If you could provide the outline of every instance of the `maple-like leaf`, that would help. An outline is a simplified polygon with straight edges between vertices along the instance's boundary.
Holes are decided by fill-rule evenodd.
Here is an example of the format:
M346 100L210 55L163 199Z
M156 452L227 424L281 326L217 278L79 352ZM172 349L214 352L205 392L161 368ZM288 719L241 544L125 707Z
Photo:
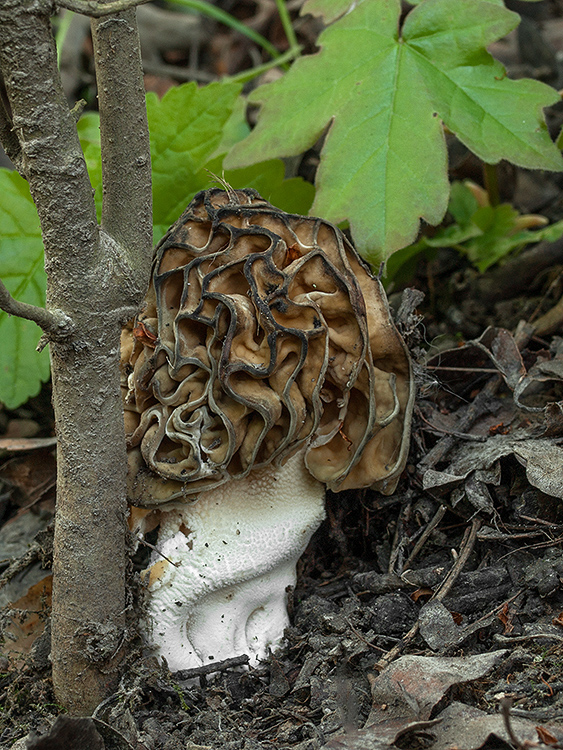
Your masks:
M503 66L489 55L485 47L514 28L520 18L496 2L477 0L425 0L409 13L400 31L401 0L358 0L351 6L343 0L310 0L305 9L325 16L326 21L341 16L319 36L320 52L297 60L285 77L252 91L248 101L261 104L257 126L246 139L235 146L225 161L226 168L238 167L271 158L299 154L312 146L326 132L316 181L317 193L311 212L337 223L348 220L359 251L374 264L415 239L421 218L431 224L439 223L446 209L449 191L445 140L442 123L485 162L495 163L504 158L522 167L562 170L563 158L549 137L541 109L557 101L558 93L538 81L507 79Z

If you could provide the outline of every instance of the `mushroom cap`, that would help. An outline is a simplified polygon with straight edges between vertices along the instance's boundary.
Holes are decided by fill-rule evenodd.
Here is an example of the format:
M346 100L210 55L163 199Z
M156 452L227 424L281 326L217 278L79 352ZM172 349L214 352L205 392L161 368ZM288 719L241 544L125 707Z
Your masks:
M371 486L387 494L393 492L406 459L414 390L408 352L392 321L383 288L340 230L322 219L287 214L267 203L255 190L208 190L199 193L157 246L150 288L141 315L122 332L122 370L129 463L130 499L138 506L155 507L214 487L274 462L280 463L304 447L305 464L312 475L333 491Z

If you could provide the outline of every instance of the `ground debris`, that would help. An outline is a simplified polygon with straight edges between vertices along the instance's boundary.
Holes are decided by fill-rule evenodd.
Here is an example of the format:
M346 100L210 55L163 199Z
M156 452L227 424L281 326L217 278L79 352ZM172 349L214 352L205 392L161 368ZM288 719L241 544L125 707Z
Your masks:
M558 738L563 710L563 599L561 450L563 402L560 398L559 344L538 347L529 339L520 350L517 337L502 329L491 329L477 341L455 349L455 369L443 370L444 380L420 396L409 467L396 495L386 498L369 490L328 495L328 518L300 562L299 583L292 600L292 623L285 647L257 670L233 662L188 674L172 674L139 649L130 659L119 691L95 712L96 729L107 750L197 750L291 750L408 748L487 747L486 742L509 742L499 709L502 698L512 696L511 727L521 743ZM19 666L7 659L0 687L4 711L0 717L0 747L8 747L32 729L41 737L48 736L56 716L49 678L48 628L28 655L20 656ZM17 568L19 575L43 556L39 553ZM36 611L49 604L41 594ZM463 726L479 726L471 736Z

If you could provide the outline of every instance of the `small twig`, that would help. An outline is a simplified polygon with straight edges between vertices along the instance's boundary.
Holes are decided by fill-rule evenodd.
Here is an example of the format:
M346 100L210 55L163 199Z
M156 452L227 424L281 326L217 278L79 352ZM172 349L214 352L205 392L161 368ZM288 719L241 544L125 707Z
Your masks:
M535 321L534 326L535 334L539 336L547 336L557 331L560 326L563 319L563 296L551 309Z
M13 559L7 558L8 566L2 573L0 577L0 590L5 586L17 575L24 571L34 563L41 561L44 555L43 550L35 540L22 557ZM7 562L4 560L0 560L1 563ZM47 570L44 575L49 575Z
M147 541L140 535L137 535L137 539L140 543L149 548L162 557L162 558L175 567L178 567L182 564L179 562L175 562L163 554L158 548Z
M435 600L441 602L446 597L466 563L473 549L481 522L480 518L474 518L472 522L471 528L467 529L461 544L459 556L454 565L442 583L437 592L433 595L429 601ZM391 649L386 655L375 664L375 669L381 671L388 666L417 635L419 628L419 620L411 628L398 644Z
M426 369L430 371L436 370L443 371L460 372L464 372L478 374L483 373L498 374L499 372L498 368L465 367L444 366L440 365L427 365Z
M536 633L534 634L530 634L519 636L505 636L501 634L494 634L493 639L497 642L502 644L519 643L525 642L531 640L541 640L543 639L554 640L558 642L563 642L563 636L553 633Z
M1 280L0 281L0 309L9 314L35 322L45 333L49 339L50 338L61 340L69 337L74 332L74 324L71 318L67 314L60 310L55 310L49 311L41 307L18 301L13 298Z
M403 572L407 571L418 554L426 542L432 532L440 522L445 514L447 509L445 505L441 505L431 520L427 525L424 531L416 543L411 553L403 565Z
M133 8L139 5L149 2L151 0L115 0L105 3L94 0L55 0L58 6L74 12L94 18L99 18Z
M56 446L57 442L57 437L49 437L47 438L0 438L0 451L15 452L20 452L48 448Z
M464 535L460 548L460 553L458 558L436 593L432 598L438 601L442 602L448 594L462 571L474 547L477 537L477 533L481 525L481 519L477 517L472 520L471 528L467 529Z
M412 500L410 496L402 506L396 525L389 557L388 570L387 572L391 574L395 572L395 565L400 554L406 543L406 539L402 536L403 522L410 512L412 505Z
M560 285L562 273L558 273L553 279L546 290L531 315L529 316L527 321L535 331L535 325L534 321L539 318L540 313L546 301L552 294L555 289Z
M521 589L515 594L474 622L469 624L459 633L454 642L448 643L440 655L445 655L449 653L451 649L459 647L466 639L482 628L490 625L506 607L517 599L523 593L524 589Z
M498 559L501 561L514 554L522 551L526 551L532 549L542 549L552 547L563 542L563 535L552 540L523 546L512 550L507 553Z
M474 435L467 433L463 433L439 427L435 425L427 419L424 416L420 410L417 410L417 415L424 423L428 425L430 429L424 431L433 433L444 434L461 439L473 442L487 442L487 437L478 435Z
M519 514L519 518L532 522L532 523L547 526L552 529L558 529L562 528L562 524L553 523L544 519L529 516L521 514Z
M183 681L194 678L199 676L203 676L235 667L248 664L249 660L248 654L242 654L242 655L223 660L215 663L206 664L189 669L176 671L172 673L174 679Z
M354 626L350 620L349 617L345 616L345 619L350 628L357 638L367 645L369 647L375 650L382 651L386 650L372 643L365 638Z
M501 699L500 704L501 711L505 728L511 743L519 750L527 750L530 746L528 743L524 744L520 742L514 733L511 725L510 716L510 709L512 705L512 698L505 697Z
M418 632L419 628L419 622L417 621L399 642L381 659L374 665L374 669L381 673L389 664L397 658L405 647L414 639Z

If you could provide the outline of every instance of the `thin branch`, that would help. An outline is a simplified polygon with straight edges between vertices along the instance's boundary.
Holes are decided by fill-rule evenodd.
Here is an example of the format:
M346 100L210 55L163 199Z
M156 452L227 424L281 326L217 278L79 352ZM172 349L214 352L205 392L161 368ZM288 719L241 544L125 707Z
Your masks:
M56 4L61 7L74 12L94 18L99 18L130 9L142 4L149 2L151 0L115 0L106 3L93 0L57 0Z
M126 624L125 612L126 450L119 382L119 309L138 304L140 293L125 293L142 282L128 283L129 270L121 245L99 230L90 181L77 132L75 116L68 108L57 67L56 50L51 23L52 0L0 0L0 66L3 72L14 126L21 144L26 176L40 217L46 261L47 308L55 317L63 309L76 325L71 344L54 342L51 348L53 397L58 443L58 479L53 562L53 586L51 656L53 685L59 702L75 715L88 715L119 684L118 667ZM126 71L136 63L132 54L123 61L119 46L123 41L117 32L114 51L110 32L109 48L123 64L121 81L131 79ZM128 171L135 192L134 177L144 179L148 164L137 165L140 169ZM127 137L134 141L138 135L137 107ZM124 159L140 157L146 152L124 146ZM127 95L121 111L124 122L129 118ZM119 84L114 87L113 99L117 101L122 94ZM122 18L106 21L116 30ZM134 210L129 218L135 225L139 215ZM125 20L126 34L135 30ZM150 245L150 241L141 244L141 253ZM125 199L123 211L128 212L129 202ZM121 136L124 129L116 128L116 136ZM90 634L96 642L94 655Z
M504 726L509 737L510 743L519 750L525 750L529 747L528 743L524 744L516 737L511 724L510 715L510 710L513 702L511 698L505 697L500 700L500 705Z
M411 553L403 565L403 575L405 575L414 561L420 551L434 530L440 522L445 514L447 509L445 505L440 505L440 506L432 519L427 525L424 531L416 543Z
M442 602L448 594L465 566L474 547L477 539L477 534L481 525L481 518L474 517L470 528L466 529L460 548L460 553L455 563L435 594L432 599Z
M12 115L10 119L20 142L24 173L39 214L47 264L54 262L59 270L63 264L57 261L62 248L73 247L73 252L65 259L64 271L55 275L63 296L72 291L76 299L83 299L83 286L99 256L99 237L91 186L73 115L69 111L56 66L56 52L50 24L51 7L49 0L1 0L0 5L0 62ZM53 286L48 285L47 307L66 307L57 301Z
M0 309L7 313L36 323L45 333L50 338L55 338L58 340L69 337L74 330L74 325L72 319L61 310L55 310L49 311L43 308L16 300L12 297L2 281L0 279Z
M198 676L207 675L220 671L248 664L250 658L247 654L237 656L214 663L210 663L189 669L180 670L173 673L173 679L183 681L188 680Z
M464 411L462 415L459 419L455 427L455 434L466 434L480 416L487 411L491 399L496 393L502 382L501 376L497 375L488 381L474 400ZM417 469L420 477L429 469L436 465L439 461L443 460L446 455L453 447L455 440L452 431L438 441L434 447L429 451L419 463Z
M124 257L120 261L133 275L132 282L137 288L137 303L141 301L148 283L152 258L152 202L150 148L140 47L135 10L130 10L117 15L91 22L94 48L100 119L103 191L102 230L117 242Z

